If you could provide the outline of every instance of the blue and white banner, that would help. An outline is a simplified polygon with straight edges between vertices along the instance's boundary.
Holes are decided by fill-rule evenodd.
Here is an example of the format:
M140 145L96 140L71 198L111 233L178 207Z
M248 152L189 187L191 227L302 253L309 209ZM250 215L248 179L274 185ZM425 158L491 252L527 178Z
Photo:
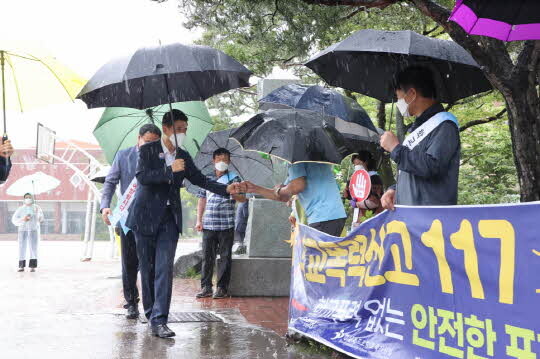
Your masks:
M356 358L399 359L481 358L540 358L540 203L515 205L431 207L399 207L394 211L387 211L364 223L345 238L331 237L306 226L297 227L293 242L293 261L289 321L290 329Z

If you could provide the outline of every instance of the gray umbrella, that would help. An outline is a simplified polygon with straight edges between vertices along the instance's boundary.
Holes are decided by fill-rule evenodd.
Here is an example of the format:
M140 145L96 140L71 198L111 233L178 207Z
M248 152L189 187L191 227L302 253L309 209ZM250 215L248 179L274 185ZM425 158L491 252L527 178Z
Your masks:
M456 43L452 41L442 40L423 36L411 31L395 31L359 30L342 41L331 46L316 55L305 64L330 84L363 94L390 103L394 98L395 76L401 70L411 65L422 65L430 68L433 72L439 101L449 103L479 93L487 91L492 88L479 66L468 52Z
M236 88L249 86L250 71L234 59L220 51L207 46L187 45L176 43L162 46L142 48L135 51L132 55L112 60L100 68L88 82L77 97L85 102L89 108L104 107L128 107L142 109L168 103L205 100L214 95Z
M194 160L196 166L200 169L203 174L208 175L214 173L213 152L219 148L227 148L231 153L231 163L229 167L229 171L236 172L242 180L246 180L265 187L272 187L276 184L281 182L284 178L277 178L283 170L282 166L274 167L274 163L269 159L263 157L260 153L252 151L244 151L238 142L229 137L237 128L214 132L209 134L201 145L200 149ZM185 180L186 189L191 193L195 194L199 191L198 187Z
M256 115L246 122L236 130L231 133L231 137L238 141L247 150L262 152L281 159L290 163L313 162L340 164L345 157L354 152L341 131L336 128L336 122L346 122L341 119L318 112L299 109L271 109Z

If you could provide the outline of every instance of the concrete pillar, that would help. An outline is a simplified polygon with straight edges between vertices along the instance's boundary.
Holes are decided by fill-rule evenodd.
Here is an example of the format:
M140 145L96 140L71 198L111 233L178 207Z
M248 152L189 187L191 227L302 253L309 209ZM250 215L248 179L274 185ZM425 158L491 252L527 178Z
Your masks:
M66 204L64 203L62 204L61 205L61 214L62 220L61 233L63 234L67 234L68 224L67 215L67 211Z
M6 202L0 202L0 233L6 233L7 231L7 221L11 220L8 215L8 211L7 204Z
M62 227L62 203L57 201L54 205L55 220L54 231L55 234L61 233Z

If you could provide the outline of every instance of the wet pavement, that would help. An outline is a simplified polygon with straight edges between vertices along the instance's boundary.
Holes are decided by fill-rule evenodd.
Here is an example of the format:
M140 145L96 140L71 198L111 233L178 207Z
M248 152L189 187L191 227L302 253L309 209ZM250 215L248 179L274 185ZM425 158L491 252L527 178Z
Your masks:
M122 307L121 282L118 277L120 268L119 260L108 260L109 247L107 243L96 243L94 259L90 262L80 262L81 244L77 242L41 242L39 267L36 273L25 272L17 274L17 245L15 241L1 241L0 246L0 337L0 358L55 358L136 359L153 358L240 358L244 359L259 358L295 358L316 359L328 357L320 354L307 354L300 348L287 345L282 336L286 327L286 298L234 298L218 301L207 299L198 301L192 297L198 288L196 280L175 280L171 313L208 311L216 315L223 322L207 322L171 323L170 327L178 335L171 339L161 339L151 336L147 326L139 321L125 319Z

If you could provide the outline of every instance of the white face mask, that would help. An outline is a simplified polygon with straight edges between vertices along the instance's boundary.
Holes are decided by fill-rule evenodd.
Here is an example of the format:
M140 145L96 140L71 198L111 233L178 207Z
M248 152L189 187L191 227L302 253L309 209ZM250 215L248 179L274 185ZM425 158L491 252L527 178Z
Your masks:
M364 166L360 165L355 165L354 168L355 171L364 170L365 170Z
M409 104L404 100L406 99L402 98L400 100L399 98L396 104L398 109L404 118L405 117L410 117L409 111L408 106L409 108Z
M169 139L174 146L182 147L183 142L186 136L186 134L184 133L177 133L169 136ZM176 139L175 141L175 137L176 135Z
M406 102L405 98L401 98L400 100L399 98L396 104L399 110L403 117L410 117L411 115L409 112L409 106L414 100L414 99L409 103Z
M31 205L33 202L33 200L29 198L25 198L24 201L25 204L27 205Z
M224 172L228 169L229 165L227 163L220 161L222 162L219 162L215 163L215 168L217 171Z

